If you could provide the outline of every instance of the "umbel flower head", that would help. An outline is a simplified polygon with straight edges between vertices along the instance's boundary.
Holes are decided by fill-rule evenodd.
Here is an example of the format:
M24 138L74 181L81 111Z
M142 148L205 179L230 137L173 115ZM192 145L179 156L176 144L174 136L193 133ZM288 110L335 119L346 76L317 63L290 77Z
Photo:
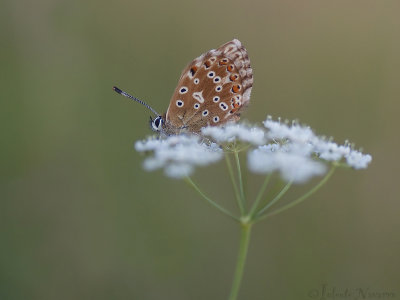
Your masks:
M181 178L190 175L196 166L204 166L217 161L221 159L223 155L222 149L215 143L204 143L199 136L189 135L173 135L163 139L151 137L144 141L138 141L135 145L136 150L140 152L150 152L152 155L144 160L144 168L149 171L164 167L165 174L170 177L177 178Z
M231 123L221 127L207 127L202 129L202 136L196 135L175 135L164 138L157 138L151 137L146 140L136 142L135 147L138 152L146 152L151 155L144 160L144 168L148 171L163 168L168 177L181 178L190 175L197 166L204 166L219 161L223 156L223 152L229 152L233 145L244 145L239 149L247 149L248 168L251 172L265 174L278 173L284 180L302 184L311 178L325 173L328 164L337 163L358 169L365 169L372 160L370 154L365 154L352 148L348 141L343 145L339 145L330 140L316 135L310 127L301 125L296 122L283 122L268 117L263 123L263 127L252 126Z

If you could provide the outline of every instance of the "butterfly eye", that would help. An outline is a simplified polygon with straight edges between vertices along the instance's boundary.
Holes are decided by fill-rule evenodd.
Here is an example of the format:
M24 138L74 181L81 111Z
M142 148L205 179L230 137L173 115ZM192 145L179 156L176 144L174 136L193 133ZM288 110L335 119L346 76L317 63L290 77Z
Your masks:
M204 110L202 113L203 116L207 116L209 114L208 110Z
M161 131L163 122L163 120L161 116L156 117L151 123L151 126L154 131Z
M232 72L234 68L234 66L233 65L229 65L227 68L228 73L229 72Z
M185 103L181 100L177 100L176 103L176 104L178 107L182 107L184 104Z
M207 75L209 78L213 78L215 76L215 72L214 71L210 71Z
M213 122L216 123L219 121L219 117L217 116L216 115L213 119Z
M200 106L200 104L196 103L194 105L194 109L198 109Z
M221 78L218 76L216 76L213 80L214 83L217 83L221 81Z
M218 96L214 96L213 99L213 100L216 104L220 99L220 97Z
M195 85L199 84L200 80L197 78L194 79L194 84L197 84Z
M214 89L218 92L220 92L222 90L222 86L218 85L220 86L218 86Z
M184 94L187 93L188 89L187 87L181 87L179 91L180 94Z

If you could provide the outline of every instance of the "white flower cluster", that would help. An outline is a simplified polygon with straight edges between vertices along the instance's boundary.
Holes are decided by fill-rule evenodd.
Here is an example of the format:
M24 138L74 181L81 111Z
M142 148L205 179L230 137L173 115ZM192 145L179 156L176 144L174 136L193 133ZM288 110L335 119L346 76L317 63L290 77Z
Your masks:
M181 178L191 174L196 166L204 166L217 161L222 158L223 152L221 148L214 143L208 144L201 142L201 138L199 136L175 135L164 139L156 138L150 138L143 141L139 141L135 143L135 149L139 152L151 152L153 155L145 159L144 164L144 168L149 171L161 168L164 168L165 174L170 177L177 178Z
M315 135L309 127L305 126L301 126L295 122L290 126L283 124L279 121L273 121L271 117L268 117L266 121L262 122L269 131L267 135L270 139L275 140L280 139L287 140L292 143L298 144L300 146L304 147L308 146L311 152L317 155L320 159L328 161L339 161L344 158L348 165L356 169L362 169L366 168L373 158L368 154L363 154L359 151L353 149L347 141L344 145L339 145L329 140Z
M291 127L286 123L281 123L279 119L275 122L270 115L266 118L268 119L263 122L264 126L268 129L267 137L271 140L284 139L288 139L294 142L305 143L315 136L310 127L306 126L300 126L297 122L293 121Z
M243 124L229 123L224 126L211 126L202 128L202 134L210 137L218 143L229 143L237 141L248 143L255 145L261 145L266 142L265 133L263 129L256 127L250 127Z
M250 144L251 148L248 152L248 168L255 173L267 173L278 172L284 180L302 183L315 176L323 174L327 170L325 162L345 160L348 165L356 169L366 168L373 158L369 155L353 149L349 144L339 145L316 135L309 127L299 125L296 121L289 125L287 122L275 121L269 116L263 123L265 128L255 127L250 127L246 125L230 123L223 126L215 126L203 128L202 134L221 145L238 141ZM168 137L164 139L149 139L137 142L135 146L137 151L154 153L144 161L145 170L152 170L160 168L164 168L166 174L171 177L180 178L191 174L196 166L203 166L221 160L224 151L215 143L207 143L200 136L192 135L179 135Z
M292 181L296 183L301 183L306 181L314 176L323 174L326 169L325 165L311 158L309 148L305 149L296 144L288 143L283 145L275 144L261 146L249 152L248 157L248 165L251 170L256 173L271 173L275 171L279 172L283 179L287 181Z
M256 149L250 151L248 155L249 168L253 171L259 173L269 173L273 171L279 171L282 177L286 180L299 183L304 182L314 176L323 174L326 168L322 161L338 161L345 159L347 164L356 169L361 169L366 168L373 158L368 154L364 154L351 148L349 144L339 145L331 141L329 141L314 134L310 127L302 126L295 122L290 125L286 123L281 123L280 120L276 121L269 117L263 123L268 130L266 134L269 141L273 141L273 143L266 146L261 146ZM320 158L318 162L314 157Z

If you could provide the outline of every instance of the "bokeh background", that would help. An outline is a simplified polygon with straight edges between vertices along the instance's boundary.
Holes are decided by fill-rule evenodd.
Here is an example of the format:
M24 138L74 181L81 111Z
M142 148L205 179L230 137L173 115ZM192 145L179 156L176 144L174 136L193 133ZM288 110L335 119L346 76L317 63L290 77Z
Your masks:
M151 103L157 111L165 111L183 66L200 54L234 38L239 38L249 51L255 78L251 104L242 117L253 122L260 122L269 114L307 123L319 133L334 137L337 143L349 139L373 155L373 162L366 171L339 170L324 188L301 205L256 226L252 238L240 299L312 299L312 291L326 287L337 292L362 288L371 292L388 292L400 298L400 227L398 182L399 178L400 46L400 1L341 0L337 1L210 1L121 1L6 0L0 3L1 122L0 217L0 299L226 299L230 289L239 238L238 226L209 206L182 182L163 177L162 172L146 173L141 167L143 157L134 151L133 142L149 134L147 110L112 92L111 86L116 85ZM223 163L197 171L193 179L210 195L229 207L234 207L231 189ZM248 189L251 193L262 179L248 175ZM314 183L295 188L287 197L295 197Z

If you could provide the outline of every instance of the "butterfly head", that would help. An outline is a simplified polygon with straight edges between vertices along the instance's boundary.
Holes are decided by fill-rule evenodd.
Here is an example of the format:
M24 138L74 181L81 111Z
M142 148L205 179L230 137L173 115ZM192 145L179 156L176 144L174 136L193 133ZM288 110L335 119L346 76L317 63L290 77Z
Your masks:
M161 132L163 130L165 122L163 117L161 116L157 116L157 117L153 119L154 118L150 117L150 126L153 131L157 132Z

